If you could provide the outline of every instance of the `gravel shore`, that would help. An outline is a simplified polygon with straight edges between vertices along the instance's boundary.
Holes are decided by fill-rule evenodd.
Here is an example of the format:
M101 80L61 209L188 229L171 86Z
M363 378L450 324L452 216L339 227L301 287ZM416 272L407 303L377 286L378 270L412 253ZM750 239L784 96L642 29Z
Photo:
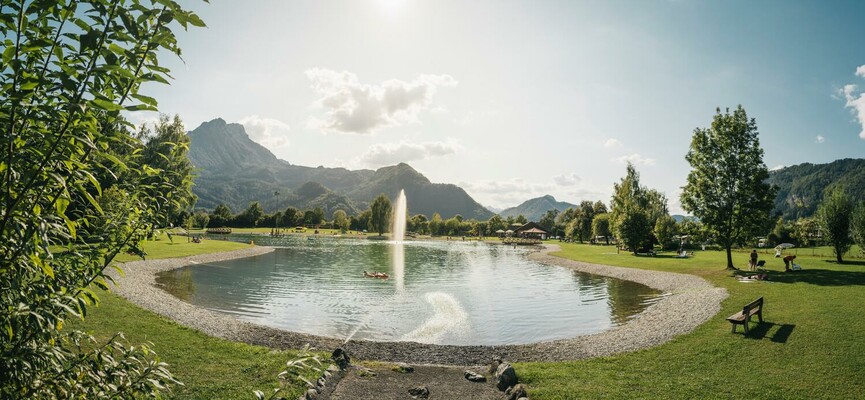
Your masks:
M276 348L298 348L307 343L318 349L330 350L341 345L354 358L368 360L397 361L419 364L480 365L487 363L494 355L512 361L561 361L603 356L633 351L665 343L676 336L688 333L720 311L720 302L727 297L726 289L714 287L702 278L691 275L590 264L551 256L550 252L558 250L558 246L546 245L543 250L528 256L539 263L565 267L584 272L637 282L662 291L667 295L627 323L600 333L568 339L524 345L480 346L458 346L425 344L410 342L376 342L354 339L344 344L342 340L286 331L242 321L229 315L200 308L184 302L157 287L155 281L155 273L197 263L205 263L261 255L274 250L268 247L254 247L237 251L180 258L130 262L123 265L125 276L114 276L118 284L113 291L138 305L211 336Z

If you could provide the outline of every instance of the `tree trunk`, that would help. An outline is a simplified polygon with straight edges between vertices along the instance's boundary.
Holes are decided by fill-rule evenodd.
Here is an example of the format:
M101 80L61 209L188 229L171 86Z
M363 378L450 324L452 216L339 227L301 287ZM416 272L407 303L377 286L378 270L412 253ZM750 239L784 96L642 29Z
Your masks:
M836 259L838 264L843 264L842 256L836 249Z
M737 269L733 266L731 250L731 246L726 246L727 264L726 269L729 270L735 270Z

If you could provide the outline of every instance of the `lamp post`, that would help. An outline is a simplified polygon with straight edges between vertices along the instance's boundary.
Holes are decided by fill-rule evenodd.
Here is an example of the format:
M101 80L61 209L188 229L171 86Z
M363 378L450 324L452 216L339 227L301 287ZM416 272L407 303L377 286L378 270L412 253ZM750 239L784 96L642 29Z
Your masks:
M279 203L279 194L281 194L277 191L275 191L274 194L276 198L276 202L277 210L274 215L274 219L275 225L274 235L278 235L279 234L278 230L279 214L278 216L280 206Z

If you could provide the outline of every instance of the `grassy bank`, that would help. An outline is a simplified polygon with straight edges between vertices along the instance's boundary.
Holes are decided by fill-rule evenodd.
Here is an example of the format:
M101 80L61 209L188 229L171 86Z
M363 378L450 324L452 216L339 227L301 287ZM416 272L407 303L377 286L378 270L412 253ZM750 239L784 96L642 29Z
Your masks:
M724 270L725 255L717 251L697 251L694 257L683 259L673 258L671 253L662 253L655 257L635 257L609 246L563 244L559 256L596 263L698 275L729 291L730 296L722 305L722 311L693 332L658 347L618 356L563 363L521 363L516 366L521 379L529 385L533 399L619 398L779 398L787 399L836 398L857 398L865 389L861 377L865 375L865 323L860 309L865 302L865 260L850 258L850 264L838 265L822 248L814 249L815 256L808 255L810 249L799 250L797 260L806 270L794 273L783 273L783 261L761 251L760 258L766 260L771 281L740 283L732 273ZM293 353L229 342L208 337L141 309L120 298L106 294L102 305L91 313L81 327L103 338L117 331L125 331L131 342L152 341L161 358L185 385L174 389L175 398L249 398L254 389L266 390L277 385L275 377ZM175 237L175 244L162 240L145 244L150 258L176 256L243 248L245 244L215 240L197 244ZM754 328L749 336L730 333L730 324L724 319L746 303L764 295L766 323ZM739 266L747 265L748 251L734 253L734 262Z
M694 332L663 345L638 352L611 357L564 363L522 363L517 367L522 379L530 385L533 399L620 398L840 398L858 398L865 390L861 377L865 374L865 323L860 309L865 302L865 262L853 259L849 264L837 265L832 257L813 257L800 252L797 260L806 270L794 273L783 273L783 262L770 255L761 254L761 259L767 259L770 281L741 283L730 272L723 270L726 255L716 251L698 252L694 257L686 259L672 258L672 254L661 254L657 257L637 257L616 251L614 247L564 244L559 256L577 260L646 269L696 274L729 291L730 297L723 303L721 312ZM760 295L765 297L765 323L756 328L747 336L730 333L731 325L724 319ZM747 252L734 253L734 263L747 266Z
M295 351L275 351L268 348L227 341L210 337L191 329L186 328L156 314L138 307L112 293L100 293L100 306L91 309L85 321L72 323L77 328L83 330L104 341L116 332L123 332L131 345L149 341L161 360L169 364L169 370L185 385L172 388L171 397L181 399L225 399L254 398L253 390L261 390L268 394L279 385L276 375L285 368L285 362L297 356ZM219 240L205 240L201 243L188 243L185 237L174 237L174 244L164 237L159 240L145 242L144 247L148 259L177 257L241 249L250 245ZM304 389L298 386L288 389L283 395L289 398L297 398ZM137 260L135 256L123 255L119 261Z

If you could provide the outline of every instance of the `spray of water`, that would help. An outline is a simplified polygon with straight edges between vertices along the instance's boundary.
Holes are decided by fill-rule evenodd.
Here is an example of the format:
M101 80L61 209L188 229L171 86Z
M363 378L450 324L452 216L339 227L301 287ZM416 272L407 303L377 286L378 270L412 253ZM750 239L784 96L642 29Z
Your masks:
M439 292L432 292L425 295L426 301L433 307L434 315L417 328L403 337L403 340L425 343L436 343L445 333L458 333L468 329L468 315L455 298L450 294Z
M405 237L407 208L405 192L401 190L396 200L395 206L393 210L394 214L392 219L393 223L391 232L394 243L392 251L392 262L394 279L397 293L402 293L404 290L404 270L405 266L404 257L404 247L403 242Z

